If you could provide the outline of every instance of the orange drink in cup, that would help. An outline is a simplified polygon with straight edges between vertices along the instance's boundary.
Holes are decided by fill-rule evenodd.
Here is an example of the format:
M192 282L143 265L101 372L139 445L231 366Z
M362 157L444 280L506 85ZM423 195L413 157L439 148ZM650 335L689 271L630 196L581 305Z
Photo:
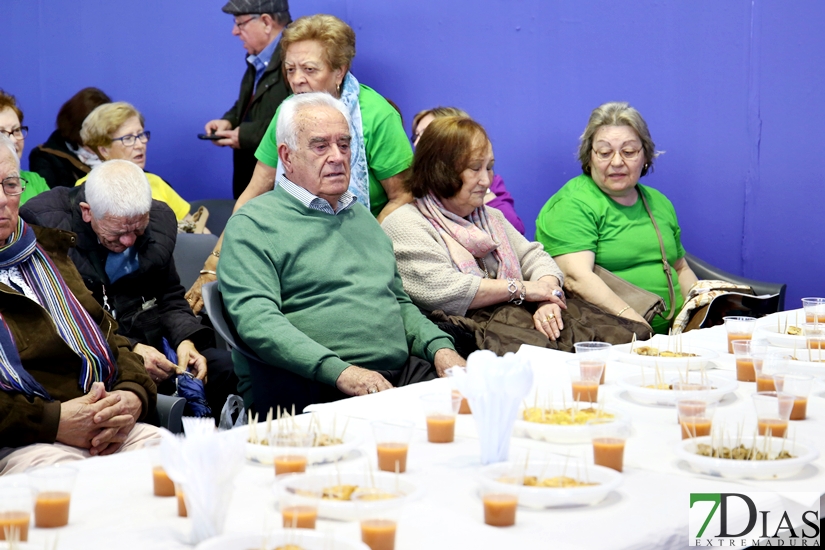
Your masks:
M761 363L767 346L754 344L749 338L748 340L735 340L731 342L736 363L737 380L744 382L755 382L756 378L755 367L756 363Z
M774 376L775 374L786 371L788 366L788 361L782 352L771 352L760 355L755 355L754 367L756 378L756 388L757 392L763 392L776 391Z
M612 345L604 342L580 342L574 344L576 357L578 359L582 380L586 379L590 380L597 371L598 373L598 383L603 384L606 363L608 359Z
M423 406L427 424L428 442L433 443L449 443L454 441L456 416L460 407L462 398L460 394L451 393L438 393L426 394L420 397Z
M805 313L805 322L808 323L825 324L825 298L819 297L809 297L807 298L802 298L802 302Z
M737 340L751 340L756 323L756 318L751 317L733 316L723 317L727 334L728 348L728 353L734 353L733 342Z
M179 517L187 517L187 509L185 499L185 494L182 488L179 484L175 484L175 494L177 502L177 509Z
M481 494L484 511L484 520L485 524L496 527L508 527L516 524L516 514L520 489L523 484L523 470L516 475L511 475L501 479L495 485L483 489Z
M630 426L626 421L619 419L594 419L587 422L592 441L595 464L613 469L619 472L623 472L623 458L626 441L630 435Z
M28 474L35 498L34 510L35 514L35 526L41 528L61 527L68 524L71 495L77 474L77 470L75 468L58 464L58 465L37 469Z
M290 473L305 473L308 460L308 455L314 441L314 435L301 431L303 432L280 432L274 435L270 439L270 445L277 448L274 458L275 476Z
M825 324L819 323L809 323L805 322L802 327L802 332L806 339L806 348L809 350L825 350ZM821 352L819 355L814 354L811 359L821 359L822 357Z
M302 489L299 494L283 487L278 496L279 508L282 515L284 528L315 529L318 512L318 507L321 496L321 492L316 490Z
M372 426L377 450L378 468L383 471L404 473L406 470L407 454L415 423L406 421L373 422Z
M0 486L0 541L7 540L6 533L9 535L8 540L27 542L33 503L31 488L23 484L15 483L7 485Z
M455 394L461 398L458 414L462 415L467 414L472 414L472 412L468 400L464 397L462 395L458 390L453 390L452 393L455 397Z
M813 377L809 375L792 373L779 373L774 375L775 384L777 391L794 396L794 404L790 415L789 420L805 420L807 413L807 406L809 394L813 383Z
M758 431L759 435L771 435L774 437L784 437L793 407L795 399L793 395L786 393L772 391L774 392L759 392L753 395L752 398L756 412L758 425Z
M153 490L153 495L161 497L168 497L175 496L175 484L167 475L161 463L160 452L160 446L161 442L159 439L146 442L144 448L147 450L152 470Z
M705 392L697 390L696 395L686 397L684 394L676 401L677 410L681 431L682 439L706 436L711 434L713 416L716 407L716 403L708 399Z
M352 497L356 507L356 512L359 518L362 541L372 550L394 550L398 527L403 504L399 494L393 498L376 500L368 493L361 494L355 493Z

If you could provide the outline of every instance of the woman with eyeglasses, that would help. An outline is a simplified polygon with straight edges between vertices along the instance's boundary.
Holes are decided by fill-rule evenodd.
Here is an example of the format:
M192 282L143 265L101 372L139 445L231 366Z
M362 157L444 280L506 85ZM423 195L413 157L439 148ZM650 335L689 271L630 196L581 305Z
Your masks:
M99 156L101 160L120 159L128 160L145 170L147 145L150 138L150 132L144 130L144 117L131 104L124 102L115 102L101 105L92 111L84 120L80 133L83 144ZM190 205L174 191L172 187L157 175L145 172L151 187L152 198L166 203L173 211L178 221L182 220L190 213ZM78 180L77 185L81 185L88 177Z
M17 105L15 97L0 89L0 132L8 136L14 145L18 158L22 158L28 127L22 126L23 118L23 113ZM38 173L20 170L20 183L24 189L20 198L21 206L29 199L49 189L47 182Z
M643 318L608 287L593 271L597 264L633 284L661 296L667 309L650 324L657 333L667 333L671 321L666 318L681 309L688 291L698 279L687 263L674 206L661 192L638 183L639 179L652 170L656 152L646 123L639 112L623 101L603 104L594 110L580 139L578 154L583 173L565 184L543 207L536 222L536 237L564 271L566 288L610 313L644 322ZM670 269L673 286L673 303L667 276L664 271L660 243L654 221L659 230Z

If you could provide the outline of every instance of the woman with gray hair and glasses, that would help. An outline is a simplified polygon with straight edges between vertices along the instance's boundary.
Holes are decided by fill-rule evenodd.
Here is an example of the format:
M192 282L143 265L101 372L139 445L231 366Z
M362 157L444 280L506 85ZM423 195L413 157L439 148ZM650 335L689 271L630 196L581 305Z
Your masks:
M650 322L657 333L667 333L673 314L681 309L688 291L698 279L687 263L680 237L681 232L673 204L660 192L637 182L652 169L656 152L646 123L638 111L625 102L604 103L593 111L580 141L578 156L583 173L565 184L543 207L536 222L536 238L564 272L566 288L608 312L638 321L646 321L607 286L593 270L597 264L631 283L661 296L665 302L666 310ZM671 273L664 273L662 247Z

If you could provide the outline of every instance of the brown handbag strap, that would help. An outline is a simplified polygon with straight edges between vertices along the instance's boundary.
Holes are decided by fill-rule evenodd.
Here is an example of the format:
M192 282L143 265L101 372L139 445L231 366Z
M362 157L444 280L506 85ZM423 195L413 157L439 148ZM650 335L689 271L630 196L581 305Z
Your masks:
M61 151L50 148L44 147L41 143L37 148L44 152L63 158L70 161L74 166L85 173L90 173L91 168L83 163L74 156Z
M660 247L660 251L662 258L663 268L667 278L670 302L670 311L668 315L665 319L669 321L675 316L675 290L672 278L671 267L667 259L662 237L661 233L643 192L641 188L637 186L637 191L641 198L644 206L652 222L657 235L658 240Z

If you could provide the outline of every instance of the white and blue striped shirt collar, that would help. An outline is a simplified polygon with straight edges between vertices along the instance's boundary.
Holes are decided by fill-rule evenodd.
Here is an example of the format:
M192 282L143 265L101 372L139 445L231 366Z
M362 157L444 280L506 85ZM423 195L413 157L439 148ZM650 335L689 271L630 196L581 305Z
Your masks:
M357 198L354 194L347 190L339 198L335 212L328 201L313 194L304 188L297 185L289 180L282 174L277 182L284 190L308 208L332 215L336 215L346 210L356 203Z

